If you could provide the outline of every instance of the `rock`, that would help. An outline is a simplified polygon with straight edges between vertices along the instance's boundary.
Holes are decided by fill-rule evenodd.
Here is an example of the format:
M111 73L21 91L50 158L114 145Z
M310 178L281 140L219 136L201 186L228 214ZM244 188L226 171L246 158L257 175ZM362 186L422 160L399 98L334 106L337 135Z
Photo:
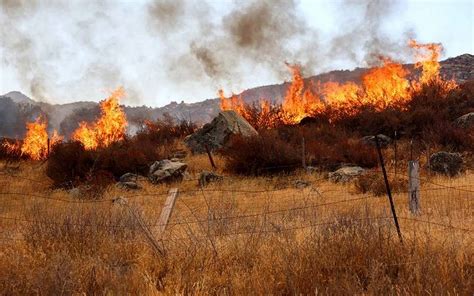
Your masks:
M179 161L173 161L165 159L166 160L157 161L150 166L149 174L149 178L152 183L159 183L166 182L179 181L183 179L185 171L187 168L187 164Z
M116 183L116 186L119 188L129 190L136 190L141 189L141 185L140 187L136 182L130 181L126 182L120 182Z
M202 153L206 151L205 146L207 145L211 151L223 147L228 143L231 135L241 135L245 137L254 136L258 135L257 131L241 116L234 111L230 110L222 111L210 123L206 124L199 130L185 138L186 145L190 148L193 153Z
M218 175L213 172L206 171L202 171L199 177L199 185L203 187L208 185L210 183L215 181L219 181L223 180L223 176Z
M79 199L83 198L87 195L88 195L92 187L88 185L80 185L77 187L73 187L75 188L70 189L68 193L72 196L71 197Z
M469 128L474 127L474 112L472 112L467 114L466 114L456 119L455 122L457 125L463 128Z
M311 185L311 183L307 181L301 180L296 180L294 184L295 184L295 187L299 189L303 189L307 187L310 187Z
M338 182L345 183L346 183L350 181L356 177L364 173L365 171L364 169L358 166L352 166L350 167L343 167L339 169L334 172L329 173L328 178L332 181L338 183Z
M383 148L388 146L392 141L392 139L391 138L387 136L382 134L378 134L377 136L379 140L380 147L382 147ZM376 146L375 136L366 136L362 138L361 141L366 144Z
M139 176L136 174L130 173L126 173L119 178L120 182L136 182Z
M451 153L443 151L432 154L430 157L430 169L435 172L451 176L455 176L461 171L463 160L459 153Z
M317 167L311 166L307 166L306 168L306 172L310 174L317 173L319 172L319 169Z

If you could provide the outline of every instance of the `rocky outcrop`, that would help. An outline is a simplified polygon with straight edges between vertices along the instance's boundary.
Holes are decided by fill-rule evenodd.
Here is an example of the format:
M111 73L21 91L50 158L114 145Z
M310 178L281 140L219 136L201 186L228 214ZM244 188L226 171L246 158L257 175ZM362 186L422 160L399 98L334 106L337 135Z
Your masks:
M137 182L132 181L129 181L125 182L120 182L116 183L116 187L121 189L130 190L136 190L141 189L141 186L136 183Z
M257 131L241 116L234 111L229 110L220 112L217 117L214 118L211 123L206 124L202 128L186 138L185 141L186 145L195 153L202 153L206 151L206 145L212 150L224 147L228 142L232 135L241 135L245 137L258 135Z
M463 161L462 156L458 153L451 153L443 151L432 154L430 157L430 167L431 171L450 176L454 176L460 173L462 167Z
M164 160L156 161L150 166L149 175L149 179L152 183L156 184L166 182L180 181L184 178L185 172L187 168L187 164L179 161L174 161L166 159Z
M336 183L346 183L359 176L365 172L366 171L362 168L358 166L350 166L346 167L343 167L339 169L334 172L329 173L328 178L332 181Z

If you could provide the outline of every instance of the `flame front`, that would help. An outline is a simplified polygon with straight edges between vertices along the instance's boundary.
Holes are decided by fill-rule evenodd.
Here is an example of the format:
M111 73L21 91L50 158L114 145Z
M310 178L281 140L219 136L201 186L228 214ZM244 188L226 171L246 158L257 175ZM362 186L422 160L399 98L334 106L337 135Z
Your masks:
M25 137L22 143L18 142L12 144L4 141L3 145L9 153L15 154L19 154L23 156L27 156L33 160L39 160L46 159L48 155L49 150L55 145L63 140L63 137L58 134L55 129L51 137L48 136L47 127L47 122L41 115L33 122L28 122L26 125L27 132Z
M78 129L74 131L72 139L81 142L85 149L90 150L96 149L100 147L106 147L115 142L124 139L126 130L127 123L126 116L119 104L119 99L125 95L124 89L121 87L112 92L111 96L100 102L101 114L100 118L96 122L92 123L81 122Z
M416 68L421 68L422 72L418 79L414 81L408 80L409 72L401 64L397 63L386 57L381 57L381 66L370 69L361 77L362 82L361 87L353 82L340 83L334 82L318 83L317 92L313 84L307 85L298 66L294 65L287 65L292 73L292 82L288 88L280 110L280 116L286 124L291 124L297 123L305 117L315 115L331 109L331 116L336 117L356 115L362 107L367 106L379 111L389 107L406 108L414 93L420 90L422 86L431 83L437 83L445 93L457 87L456 83L452 80L446 81L442 80L439 73L440 67L438 60L442 51L441 45L433 43L425 44L420 44L410 39L409 46L415 50ZM246 117L245 105L240 97L234 95L229 100L221 95L221 110L234 110ZM268 101L261 104L261 113L266 112L271 105Z

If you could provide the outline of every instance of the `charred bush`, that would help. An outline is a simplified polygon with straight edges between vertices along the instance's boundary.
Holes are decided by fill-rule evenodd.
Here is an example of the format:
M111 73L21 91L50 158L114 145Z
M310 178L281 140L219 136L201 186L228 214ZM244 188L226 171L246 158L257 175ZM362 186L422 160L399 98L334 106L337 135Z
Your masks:
M301 162L301 152L292 145L282 140L273 129L268 131L262 131L259 136L247 137L236 136L231 139L228 147L223 149L221 152L227 160L226 163L226 170L234 173L246 175L263 175L273 173L289 172L294 170L300 166Z

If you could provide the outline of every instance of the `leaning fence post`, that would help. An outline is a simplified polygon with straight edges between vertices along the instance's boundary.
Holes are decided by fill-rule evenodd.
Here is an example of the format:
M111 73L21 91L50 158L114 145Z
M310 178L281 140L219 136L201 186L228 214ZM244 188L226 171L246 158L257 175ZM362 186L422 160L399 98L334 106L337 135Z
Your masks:
M384 161L380 146L379 140L377 135L375 135L375 141L378 154L383 174L386 187L387 194L389 199L391 209L397 231L400 240L403 244L403 241L398 221L394 204L392 197L391 191L384 163Z
M409 209L412 214L418 215L420 210L420 201L419 203L420 195L420 189L419 166L419 162L413 160L408 162L409 188L408 197L409 205Z
M206 152L209 158L211 165L214 168L212 169L216 169L217 168L215 164L210 150L207 144L203 145L205 146Z
M164 206L160 215L158 228L157 235L160 240L167 226L170 217L174 207L178 193L178 188L173 188L169 190L168 196L165 202Z

